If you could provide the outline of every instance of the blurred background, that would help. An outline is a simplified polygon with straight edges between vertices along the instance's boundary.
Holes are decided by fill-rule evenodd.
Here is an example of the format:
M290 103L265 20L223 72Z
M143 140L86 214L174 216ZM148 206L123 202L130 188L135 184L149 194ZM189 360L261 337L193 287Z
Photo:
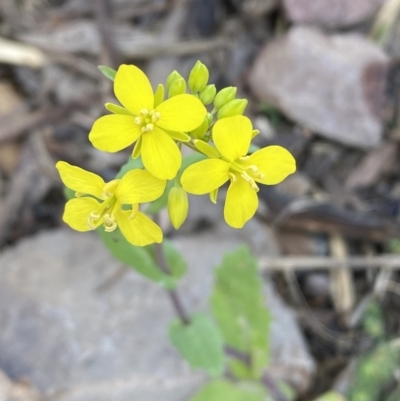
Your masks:
M155 87L176 68L185 78L198 58L210 68L210 81L219 87L238 86L238 97L250 99L246 113L261 132L255 142L261 146L277 144L287 147L297 159L298 171L279 186L261 188L259 213L241 231L228 228L223 220L223 202L213 206L206 197L191 198L189 218L179 233L172 229L165 214L162 218L163 229L188 260L190 269L179 291L189 311L205 310L212 285L212 268L220 263L223 253L246 242L260 260L260 268L265 280L265 296L272 315L269 376L292 386L294 400L310 401L327 391L339 392L346 398L328 398L333 401L399 401L400 313L400 157L399 153L400 35L400 0L0 0L0 400L15 401L160 401L187 401L207 379L202 373L192 372L167 341L167 326L174 314L162 290L112 259L95 234L77 234L63 225L61 218L65 201L54 163L62 159L112 180L132 151L105 154L92 148L87 136L95 119L105 113L104 102L113 101L112 84L97 70L97 65L135 64L144 69Z

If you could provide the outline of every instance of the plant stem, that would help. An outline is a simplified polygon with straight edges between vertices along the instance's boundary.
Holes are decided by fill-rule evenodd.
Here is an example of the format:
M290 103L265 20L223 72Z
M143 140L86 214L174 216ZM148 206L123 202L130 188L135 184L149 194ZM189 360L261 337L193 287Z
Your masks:
M166 291L167 292L176 313L182 322L186 325L190 324L190 319L184 308L179 296L176 290L171 289ZM165 254L162 244L155 243L155 249L157 264L162 271L169 276L171 274L171 270L167 260Z
M188 325L190 324L190 318L186 311L176 290L170 289L167 292L176 313L183 324ZM171 269L168 263L164 249L162 245L163 244L155 243L155 254L158 267L167 275L171 275ZM262 382L269 391L277 401L287 401L286 397L275 384L268 374L265 374L262 379ZM225 353L231 357L241 361L250 367L251 364L251 356L248 354L237 350L229 346L225 346Z

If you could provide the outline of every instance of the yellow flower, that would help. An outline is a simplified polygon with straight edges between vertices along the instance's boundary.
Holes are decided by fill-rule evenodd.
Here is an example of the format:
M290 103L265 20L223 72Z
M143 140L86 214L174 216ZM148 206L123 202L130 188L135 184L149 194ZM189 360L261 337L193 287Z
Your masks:
M105 226L105 231L112 232L118 227L129 242L137 246L144 246L155 242L162 243L163 235L160 227L139 210L139 204L152 201L160 197L164 191L167 181L156 178L144 170L131 170L121 179L116 179L106 183L102 178L95 174L64 162L58 162L56 166L63 182L67 187L75 191L77 197L66 203L63 219L71 228L83 232L95 229L101 225ZM122 205L131 205L131 209L126 209Z
M155 99L150 82L144 73L134 65L121 65L116 74L114 84L114 91L117 98L124 107L109 104L107 108L115 114L104 116L95 122L89 135L90 140L95 148L109 152L117 152L129 146L136 141L139 148L133 151L136 157L141 153L143 162L146 169L156 177L162 179L173 179L181 165L181 154L174 140L182 137L182 133L192 131L202 124L207 112L200 100L192 95L186 94L177 95L159 104L155 104Z
M210 193L212 199L216 200L216 190L230 179L230 183L227 193L224 209L224 216L227 223L234 228L241 228L256 212L258 205L258 198L257 193L259 189L257 183L272 185L279 183L296 170L295 160L287 150L279 146L270 146L257 151L251 155L247 156L252 138L252 125L249 119L243 116L235 116L219 120L215 125L212 132L212 136L216 149L203 142L203 146L209 146L209 152L204 152L212 158L191 165L182 173L181 184L188 193L199 195Z

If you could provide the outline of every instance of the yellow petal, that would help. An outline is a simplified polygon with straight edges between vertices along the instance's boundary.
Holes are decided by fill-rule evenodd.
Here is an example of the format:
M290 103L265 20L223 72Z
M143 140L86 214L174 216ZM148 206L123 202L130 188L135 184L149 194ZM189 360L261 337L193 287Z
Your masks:
M103 191L105 184L104 180L99 176L91 172L85 170L76 166L73 166L66 162L61 161L56 164L56 168L58 169L61 179L65 186L73 190L82 194L87 194L92 195L100 199L104 198L103 197Z
M224 216L227 223L234 228L242 228L246 222L254 216L258 206L258 198L257 194L246 181L239 176L237 176L236 182L231 182L227 192L224 210Z
M63 216L63 220L72 228L78 231L83 232L92 230L95 228L90 227L88 223L89 215L99 207L100 203L94 199L89 197L83 197L81 198L75 198L67 202L65 206L65 210ZM103 219L100 219L97 224L97 226L102 224Z
M281 182L289 175L296 171L296 161L289 151L282 147L273 145L275 146L269 146L257 151L246 161L246 165L255 165L261 173L265 175L265 179L255 179L259 182L268 185L274 185Z
M229 178L229 170L230 164L222 160L216 159L207 159L191 165L183 172L181 179L181 183L184 189L189 193L200 195L210 193L224 184Z
M181 165L182 159L180 151L176 144L170 136L162 130L156 126L155 126L153 131L145 133L142 137L142 147L141 152L143 164L148 171L156 177L160 179L171 179L175 177Z
M149 111L154 108L154 97L152 88L149 80L142 70L133 65L121 65L116 74L114 84L114 91L117 98L122 105L132 113L135 115L139 115L141 110L146 109Z
M179 229L186 219L188 214L188 210L189 206L187 193L183 188L179 187L172 187L168 195L168 213L172 224L175 229Z
M160 198L164 191L166 186L166 180L161 180L155 177L147 171L138 169L128 171L123 177L115 193L120 204L132 204L150 202Z
M155 110L161 114L160 120L156 123L160 127L172 131L188 132L194 130L202 124L208 112L200 100L192 95L186 94L182 94L173 97L161 103Z
M134 218L130 218L132 214L131 211L125 211L121 209L118 209L115 215L118 226L127 241L136 246L145 246L154 243L162 243L163 235L161 228L145 215L139 211Z
M100 150L113 153L121 150L129 146L138 139L141 134L140 127L134 123L134 118L127 115L113 114L115 115L110 115L104 116L96 120L89 134L89 139L94 147Z
M247 154L250 144L252 136L252 125L250 119L244 116L239 115L222 119L216 122L212 132L212 138L217 148L224 157L231 161L233 161Z
M134 115L126 109L120 106L110 103L106 103L105 106L106 109L115 114L129 115L132 116Z

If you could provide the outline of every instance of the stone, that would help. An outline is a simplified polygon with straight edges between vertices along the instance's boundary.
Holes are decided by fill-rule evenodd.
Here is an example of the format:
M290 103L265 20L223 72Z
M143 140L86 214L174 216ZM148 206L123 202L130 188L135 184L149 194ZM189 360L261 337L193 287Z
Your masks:
M304 27L293 27L288 34L267 44L256 60L250 72L248 80L251 89L260 100L269 102L297 122L327 138L344 144L361 148L376 147L381 141L383 128L382 119L382 112L385 101L385 86L388 67L388 58L381 49L360 36L353 34L344 34L327 36L315 28Z
M338 28L345 27L360 23L373 17L386 0L317 0L283 0L284 8L288 17L292 22L304 24L313 24L330 28Z
M167 341L167 328L174 314L163 289L141 277L134 271L127 269L120 280L104 285L121 270L120 264L112 258L94 233L80 234L67 229L57 229L23 240L15 247L5 250L0 256L1 275L0 283L0 367L14 380L27 379L53 401L126 401L131 400L154 401L176 401L189 399L207 379L204 373L192 371ZM178 290L188 311L206 310L212 283L212 267L220 263L224 252L235 249L241 243L249 243L256 254L277 253L273 235L266 227L254 220L241 231L219 225L199 233L174 238L175 244L189 262L189 271ZM273 315L271 334L273 347L270 371L280 373L279 378L295 385L299 390L308 385L315 368L313 360L307 350L293 314L274 291L270 284L265 287L266 299Z

